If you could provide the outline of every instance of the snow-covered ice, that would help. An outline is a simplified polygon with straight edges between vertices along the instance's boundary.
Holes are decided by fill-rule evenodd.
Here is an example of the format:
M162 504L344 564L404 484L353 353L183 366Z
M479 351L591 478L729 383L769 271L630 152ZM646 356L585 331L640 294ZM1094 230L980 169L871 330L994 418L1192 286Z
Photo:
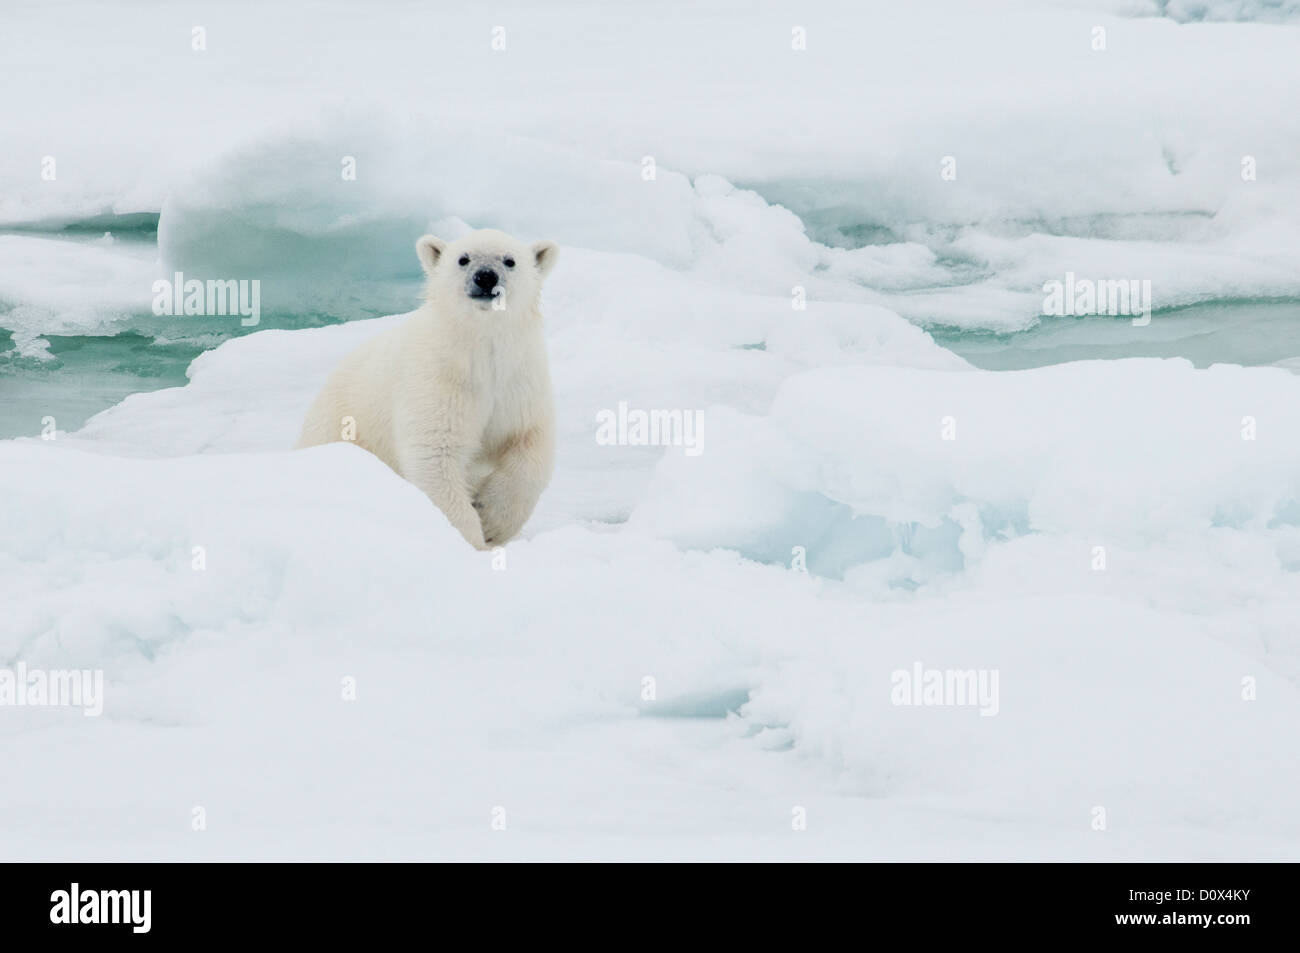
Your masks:
M259 334L211 352L190 388L137 397L77 438L9 443L0 450L0 489L10 505L2 569L9 619L1 652L35 666L104 668L109 681L105 716L88 726L78 713L11 710L4 723L11 766L9 853L19 856L263 857L604 856L1236 858L1293 857L1297 832L1288 793L1299 780L1296 610L1300 610L1300 446L1266 434L1295 431L1300 380L1280 370L1192 370L1179 362L1087 363L1013 374L861 366L811 372L788 379L765 415L710 408L707 450L696 459L667 450L625 526L607 522L601 496L548 498L539 530L506 549L503 570L464 544L420 494L362 451L343 445L297 453L260 449L288 430L303 402L249 352L294 338L338 338L355 327ZM891 675L914 664L999 672L998 713L893 706ZM570 437L557 486L588 486L618 447L596 447ZM1227 393L1247 404L1294 409L1261 416L1259 441L1242 442L1235 414L1219 409ZM229 391L199 388L224 362L244 370L244 414L228 413ZM113 433L155 455L176 444L195 454L127 458L90 451ZM861 418L827 413L827 406L870 406L877 388L911 400ZM938 410L960 401L958 441L941 442ZM206 807L212 827L200 837L188 831L190 803ZM806 546L811 575L790 570L780 550ZM491 843L490 810L506 807L509 840ZM1069 398L1094 400L1086 419L1071 421ZM1095 805L1111 818L1104 835L1088 828ZM808 832L789 829L794 807L809 810ZM340 700L342 678L357 679L357 701ZM1255 679L1258 700L1242 702L1242 678ZM177 417L192 424L171 434L156 422ZM1096 544L1107 547L1105 571L1093 569ZM193 546L203 546L207 568L193 570Z
M75 17L16 2L0 16L6 111L0 177L0 397L30 436L0 442L0 665L104 670L105 712L1 706L0 859L1288 859L1300 857L1300 421L1300 353L1281 335L1258 367L1148 358L1074 361L1026 370L980 371L926 332L1018 334L1041 323L1042 282L1077 275L1152 280L1156 313L1147 329L1124 324L1135 352L1161 335L1162 309L1202 304L1207 325L1242 299L1281 308L1300 297L1300 11L1288 1L910 3L801 5L809 49L792 52L789 5L543 6L317 5L315 14L242 2L202 10L75 4ZM543 298L559 421L558 471L522 537L497 554L473 552L421 494L363 451L343 444L290 452L307 405L337 359L417 303L415 236L484 226L563 245ZM127 335L202 349L182 386L142 392L41 440L45 398L11 367L77 392L50 343ZM241 336L238 319L154 316L151 282L174 273L262 281L263 327ZM620 406L701 412L701 450L599 443L597 417ZM900 705L897 677L918 667L996 675L991 705ZM205 25L207 50L191 49L193 22ZM506 25L507 51L490 49L495 24Z

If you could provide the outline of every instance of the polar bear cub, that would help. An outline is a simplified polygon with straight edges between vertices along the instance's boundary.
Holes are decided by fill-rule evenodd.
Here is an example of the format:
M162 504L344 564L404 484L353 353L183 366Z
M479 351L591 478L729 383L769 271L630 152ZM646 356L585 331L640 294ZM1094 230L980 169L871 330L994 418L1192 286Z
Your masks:
M528 246L496 230L481 230L449 243L428 234L417 240L416 251L427 277L426 302L401 324L371 338L339 363L308 411L298 446L302 448L351 438L425 493L473 547L483 549L504 543L517 534L531 514L554 469L555 433L554 407L539 302L542 282L555 263L559 248L548 240Z

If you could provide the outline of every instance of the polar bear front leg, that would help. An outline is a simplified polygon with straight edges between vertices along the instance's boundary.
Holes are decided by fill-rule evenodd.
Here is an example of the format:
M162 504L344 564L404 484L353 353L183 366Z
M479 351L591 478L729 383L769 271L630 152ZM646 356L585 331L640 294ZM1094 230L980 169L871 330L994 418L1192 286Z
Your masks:
M422 445L406 449L402 454L400 462L402 476L424 492L471 545L480 550L487 549L479 516L470 498L466 473L469 454L449 446Z
M479 488L473 502L479 513L485 542L490 547L503 544L515 536L530 517L541 494L549 480L553 466L552 443L547 433L539 429L522 434L512 439L498 452L495 467Z

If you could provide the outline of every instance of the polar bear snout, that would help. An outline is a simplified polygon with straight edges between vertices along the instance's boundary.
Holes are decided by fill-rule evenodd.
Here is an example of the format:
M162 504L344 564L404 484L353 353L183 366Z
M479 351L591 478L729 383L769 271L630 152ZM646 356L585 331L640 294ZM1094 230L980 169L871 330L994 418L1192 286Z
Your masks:
M474 271L468 284L467 293L472 297L494 297L500 282L500 277L492 268L482 267Z
M499 307L497 299L504 301L506 286L504 274L499 270L495 261L471 260L464 275L464 292L468 298L481 306L485 307L491 304L495 307Z

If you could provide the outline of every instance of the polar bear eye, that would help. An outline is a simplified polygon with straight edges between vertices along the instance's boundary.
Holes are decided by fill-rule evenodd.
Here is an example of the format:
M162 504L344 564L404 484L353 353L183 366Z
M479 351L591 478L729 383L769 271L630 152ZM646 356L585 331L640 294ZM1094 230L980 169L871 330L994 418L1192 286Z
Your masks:
M458 263L462 268L468 265L470 260L468 255L462 255L458 261Z
M507 257L503 259L503 263L507 268L511 268L515 267L515 261L512 257Z

